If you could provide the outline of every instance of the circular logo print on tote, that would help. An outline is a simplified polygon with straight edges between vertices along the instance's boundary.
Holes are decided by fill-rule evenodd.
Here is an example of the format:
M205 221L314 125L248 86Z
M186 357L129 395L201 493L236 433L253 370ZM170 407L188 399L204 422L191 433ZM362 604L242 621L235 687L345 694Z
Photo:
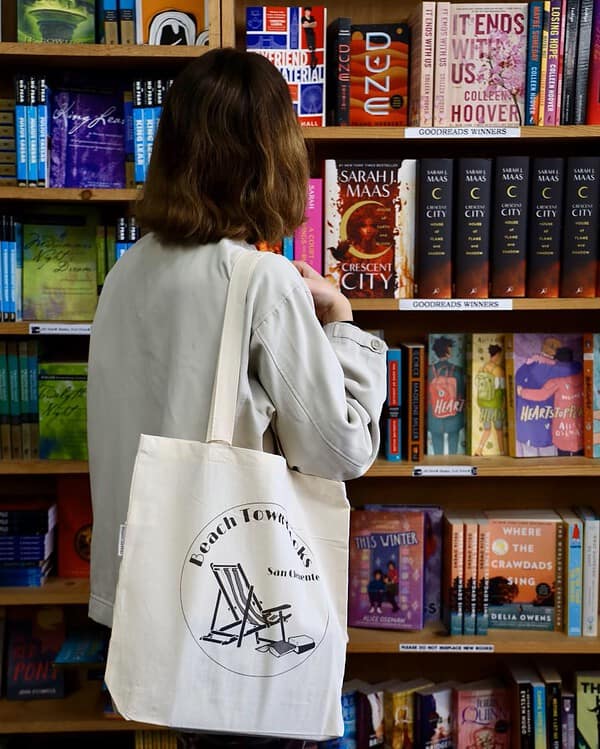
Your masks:
M237 674L256 677L276 676L290 671L315 654L327 631L329 612L326 592L311 549L290 524L284 508L276 503L253 502L229 508L204 526L197 535L187 551L182 567L180 592L183 614L188 628L197 645L213 662Z

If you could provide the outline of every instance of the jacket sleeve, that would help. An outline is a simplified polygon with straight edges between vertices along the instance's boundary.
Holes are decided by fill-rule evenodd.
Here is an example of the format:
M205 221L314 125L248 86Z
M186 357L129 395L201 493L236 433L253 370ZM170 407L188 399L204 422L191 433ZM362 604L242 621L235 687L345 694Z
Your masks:
M379 444L379 420L386 393L386 345L382 340L349 323L337 322L321 326L315 315L311 298L303 284L294 288L257 326L253 333L251 345L251 365L276 410L272 425L288 465L302 472L336 480L346 480L359 477L367 470L377 455Z

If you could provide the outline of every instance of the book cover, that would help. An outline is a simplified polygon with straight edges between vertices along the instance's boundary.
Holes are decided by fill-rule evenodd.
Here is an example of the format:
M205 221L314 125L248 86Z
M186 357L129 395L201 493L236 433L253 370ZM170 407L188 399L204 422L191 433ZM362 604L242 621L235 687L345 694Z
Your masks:
M489 746L495 749L509 749L511 736L510 690L496 680L490 679L459 685L453 691L453 747L470 747Z
M426 0L416 6L409 20L410 34L410 80L409 103L409 124L413 126L433 127L434 70L435 56L435 37L436 3L430 0Z
M453 511L447 511L444 516L443 523L443 557L442 572L443 576L442 593L443 598L442 609L443 622L449 635L463 635L464 578L464 519L461 515Z
M560 296L569 298L586 297L595 297L599 258L598 239L598 228L600 217L600 157L594 156L568 157L566 163L566 182L564 198L564 214L561 262Z
M489 275L492 201L492 159L462 157L457 160L456 169L455 232L455 244L453 261L454 295L458 298L487 298L489 294Z
M498 156L495 161L494 192L492 215L491 254L491 297L525 297L527 236L529 181L529 158L521 156Z
M68 632L54 660L54 665L59 667L79 665L103 667L106 661L110 632L110 629L91 624L77 627Z
M87 460L87 418L86 399L87 363L79 362L41 362L39 366L39 453L41 459Z
M246 8L246 51L255 52L265 56L278 68L287 82L299 122L305 126L324 126L326 122L326 97L325 75L326 67L325 44L327 12L324 6L300 7L255 6Z
M455 681L446 681L416 691L414 697L415 723L415 741L414 745L423 749L452 749L452 700L453 690L459 683Z
M318 274L323 274L323 180L319 178L309 178L308 189L305 222L297 229L294 235L294 259L306 261Z
M468 371L467 411L469 424L467 430L467 454L476 456L507 455L507 421L506 398L505 347L504 334L484 333L471 334L469 350Z
M572 510L560 507L557 511L562 519L563 526L565 561L565 631L568 636L582 636L583 570L583 522Z
M424 158L417 161L416 172L415 268L416 278L416 296L420 298L438 298L447 299L452 297L452 250L454 186L453 177L454 160L442 158Z
M95 5L93 0L19 0L16 4L17 12L17 41L22 42L83 43L95 43Z
M451 3L448 103L448 124L457 126L465 125L520 126L524 120L528 4L524 3Z
M61 211L54 208L24 214L23 231L23 319L38 321L46 320L88 321L93 318L97 301L96 258L96 232L93 214L73 208Z
M525 101L525 125L539 125L539 103L541 68L541 56L543 21L543 0L532 0L529 4L526 78Z
M208 43L208 21L209 5L208 0L178 0L174 3L163 0L135 0L135 43L132 39L129 43L172 46L181 45L204 45ZM130 32L127 24L123 30L123 21L131 23L130 18L121 16L121 31ZM121 43L127 43L123 37Z
M357 747L384 748L384 694L378 683L373 685L362 682L358 684L356 693L357 709Z
M396 23L351 25L350 81L350 125L403 126L408 123L408 94L409 74L410 30L407 23Z
M8 616L6 691L6 698L21 700L59 698L64 696L64 675L53 666L54 659L64 639L65 633L64 613L61 606L42 606L38 607L19 607L11 608Z
M426 424L425 419L425 379L426 375L425 346L420 343L405 342L400 345L404 355L404 373L402 382L403 392L403 407L401 412L403 444L403 457L411 462L418 463L425 453Z
M415 719L414 696L417 690L432 686L432 682L425 678L418 678L407 682L397 681L392 681L384 685L384 713L385 735L385 746L391 749L403 749L415 746L414 742L415 736Z
M434 126L446 126L450 123L448 100L450 69L449 65L450 51L450 7L451 3L445 0L438 0L436 7L435 50L434 101L433 115L434 119Z
M584 453L589 458L600 458L600 334L585 333L583 337L584 359Z
M325 165L325 274L349 298L412 298L414 289L415 160L394 160L372 161L327 159Z
M466 335L460 334L430 334L428 345L427 402L427 455L452 455L465 454L466 448L465 419L466 384Z
M577 749L594 749L600 745L600 671L576 671L575 677L576 725L576 733Z
M90 564L90 552L92 528L92 512L89 476L59 476L57 480L58 530L58 575L63 578L89 578Z
M329 125L349 125L350 97L350 63L351 17L338 17L327 26L327 47L330 57L330 62L327 67L326 74L326 81L327 121Z
M418 630L423 627L424 607L424 512L412 511L356 511L351 512L350 547L350 580L348 626L401 630Z
M588 72L588 81L587 104L586 124L593 125L600 124L600 2L596 0L594 4L591 35L591 45Z
M122 95L119 91L110 92L56 89L51 95L51 126L50 130L51 146L50 156L49 187L106 188L125 188L125 124Z
M516 457L536 457L566 455L583 455L583 366L582 337L578 335L543 333L516 333L505 338L513 375L508 381L510 454ZM515 423L511 425L510 410L511 402Z
M578 34L575 82L574 113L573 124L586 124L587 113L588 81L590 66L590 52L592 37L595 0L581 0Z
M556 587L563 582L557 579L557 557L559 516L551 510L527 511L485 510L489 522L491 554L489 604L489 629L508 629L553 630L555 626L555 603Z

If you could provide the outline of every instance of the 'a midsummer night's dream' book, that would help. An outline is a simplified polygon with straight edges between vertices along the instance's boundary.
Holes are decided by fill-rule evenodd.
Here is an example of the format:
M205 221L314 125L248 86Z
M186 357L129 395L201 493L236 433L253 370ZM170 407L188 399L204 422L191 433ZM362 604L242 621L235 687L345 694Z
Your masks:
M298 7L255 6L246 8L246 47L248 51L263 55L277 67L288 84L294 107L300 123L305 126L324 126L326 118L325 83L325 44L327 11L324 6Z
M412 298L414 289L415 160L391 160L371 161L330 159L325 161L325 274L347 296L353 298Z
M351 513L350 548L350 581L348 622L349 626L399 630L417 630L423 628L424 612L424 513L419 511L368 511L356 510Z

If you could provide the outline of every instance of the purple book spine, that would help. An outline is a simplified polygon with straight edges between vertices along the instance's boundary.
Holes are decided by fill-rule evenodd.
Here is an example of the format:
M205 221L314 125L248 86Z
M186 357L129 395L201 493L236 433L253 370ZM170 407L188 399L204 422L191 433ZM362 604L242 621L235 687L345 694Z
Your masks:
M547 61L546 90L544 114L544 120L543 124L546 126L555 126L559 124L558 117L558 82L560 58L559 54L562 23L562 0L551 0L550 7L549 36Z

